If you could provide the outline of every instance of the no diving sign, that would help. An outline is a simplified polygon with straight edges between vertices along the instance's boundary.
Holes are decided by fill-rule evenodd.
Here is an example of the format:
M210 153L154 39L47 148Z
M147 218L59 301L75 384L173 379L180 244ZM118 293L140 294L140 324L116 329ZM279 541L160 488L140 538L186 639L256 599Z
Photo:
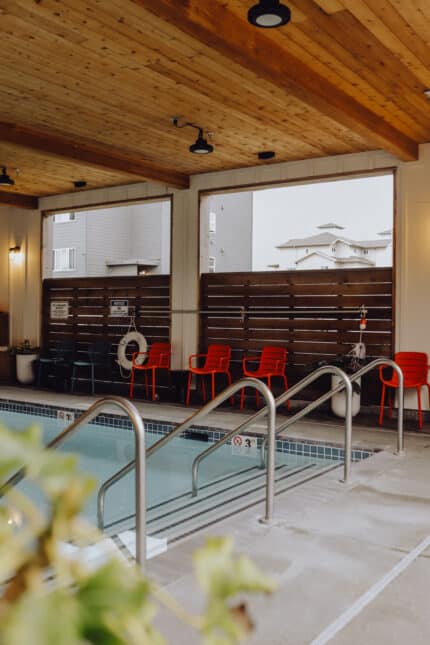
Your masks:
M257 438L255 437L244 435L235 435L232 440L232 454L235 455L249 457L257 457Z

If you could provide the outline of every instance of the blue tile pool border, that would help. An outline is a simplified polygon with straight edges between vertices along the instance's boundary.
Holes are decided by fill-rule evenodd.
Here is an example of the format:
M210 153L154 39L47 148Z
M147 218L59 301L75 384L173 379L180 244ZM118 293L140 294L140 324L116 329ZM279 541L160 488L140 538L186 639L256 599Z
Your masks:
M276 440L276 452L286 453L308 457L313 457L338 461L344 461L344 450L342 446L336 443L289 437ZM78 418L85 410L60 406L54 406L45 404L25 403L9 399L0 399L0 410L56 419L58 411L71 412ZM128 417L109 413L101 413L89 424L132 431L132 425ZM194 426L180 435L187 439L195 439L197 434L203 435L205 441L213 443L222 438L229 431L218 428L207 426ZM165 435L178 425L170 422L156 421L142 417L147 432L159 435ZM352 461L357 462L368 458L380 450L352 448ZM259 447L261 444L261 435L247 431L247 436L256 436Z

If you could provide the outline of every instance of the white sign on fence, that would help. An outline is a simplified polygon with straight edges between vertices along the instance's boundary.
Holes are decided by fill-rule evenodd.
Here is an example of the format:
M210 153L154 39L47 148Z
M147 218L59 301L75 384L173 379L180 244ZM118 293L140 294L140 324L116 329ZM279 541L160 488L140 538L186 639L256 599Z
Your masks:
M129 303L128 299L110 299L110 316L129 316Z
M242 435L235 435L232 440L232 454L235 455L249 457L257 457L257 438L252 436Z
M67 319L69 315L69 301L51 301L50 306L50 318L55 320L62 319Z

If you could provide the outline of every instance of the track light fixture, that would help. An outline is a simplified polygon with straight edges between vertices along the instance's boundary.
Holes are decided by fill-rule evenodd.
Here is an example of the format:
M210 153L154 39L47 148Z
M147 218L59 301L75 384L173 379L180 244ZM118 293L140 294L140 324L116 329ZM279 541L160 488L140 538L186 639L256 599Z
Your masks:
M253 25L260 28L276 28L287 24L290 20L291 16L291 12L289 8L278 0L259 0L259 3L251 7L248 12L248 21Z
M208 143L204 136L204 131L201 127L189 122L186 122L182 124L179 123L179 117L173 117L172 120L173 125L178 128L190 127L194 128L198 130L198 136L194 144L189 147L190 152L196 154L208 154L212 153L214 149L212 145Z
M12 186L16 183L15 182L7 173L6 167L2 167L2 173L0 176L0 185L5 186Z

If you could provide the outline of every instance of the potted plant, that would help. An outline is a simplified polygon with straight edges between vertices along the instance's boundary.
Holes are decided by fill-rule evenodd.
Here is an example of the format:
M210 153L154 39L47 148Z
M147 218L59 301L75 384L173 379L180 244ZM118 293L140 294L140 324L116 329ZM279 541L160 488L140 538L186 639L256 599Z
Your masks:
M33 346L27 338L22 343L10 348L11 354L16 355L16 373L18 382L28 385L32 383L35 377L34 370L34 363L39 357L39 347Z
M367 327L367 310L364 304L359 309L360 316L359 331L360 331L359 342L355 343L347 354L339 357L339 361L334 363L342 369L348 374L352 374L363 366L366 358L366 349L363 340L363 333ZM334 414L341 417L345 417L346 407L345 393L341 391L331 397L331 409ZM352 416L355 416L360 411L361 395L361 378L352 382L353 391L352 396ZM336 387L341 380L333 374L332 379L332 388Z
M365 357L365 348L364 343L356 343L347 354L338 356L338 358L330 363L342 369L348 376L353 374L364 365ZM331 410L336 416L345 417L346 411L346 400L344 391L340 391L332 396L331 401ZM356 416L360 412L361 398L361 377L357 380L352 382L352 416ZM342 382L340 378L333 374L331 378L331 385L332 389L336 387Z

